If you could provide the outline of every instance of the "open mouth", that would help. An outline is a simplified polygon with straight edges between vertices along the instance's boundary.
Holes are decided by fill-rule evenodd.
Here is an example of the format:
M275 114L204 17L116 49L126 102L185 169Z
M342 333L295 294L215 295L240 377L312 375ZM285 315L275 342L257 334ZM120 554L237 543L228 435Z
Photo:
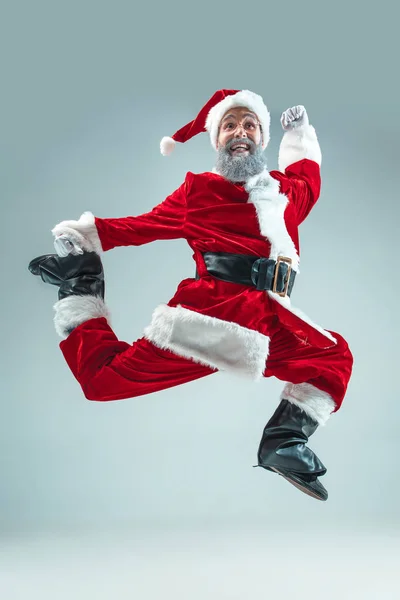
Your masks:
M243 143L239 143L237 144L233 144L230 149L231 153L234 154L238 154L245 153L249 152L250 148L250 145Z

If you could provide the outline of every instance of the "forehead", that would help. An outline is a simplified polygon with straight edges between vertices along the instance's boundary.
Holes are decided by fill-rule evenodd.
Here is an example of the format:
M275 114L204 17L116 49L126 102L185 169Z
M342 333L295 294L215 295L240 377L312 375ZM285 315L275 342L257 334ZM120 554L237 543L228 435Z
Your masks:
M231 118L241 118L247 115L257 118L257 115L252 111L246 107L235 107L226 111L223 116L221 120L222 122L224 119Z

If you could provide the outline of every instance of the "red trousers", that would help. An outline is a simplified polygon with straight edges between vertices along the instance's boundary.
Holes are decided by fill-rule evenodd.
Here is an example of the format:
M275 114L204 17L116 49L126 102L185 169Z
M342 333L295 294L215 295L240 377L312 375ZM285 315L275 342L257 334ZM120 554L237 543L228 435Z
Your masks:
M141 338L131 345L118 339L104 318L97 318L87 321L72 331L68 338L61 343L60 347L71 370L81 387L86 398L90 400L103 401L123 399L149 394L194 380L216 372L216 370L157 347L145 338ZM330 332L337 340L337 345L327 349L322 349L302 343L290 332L282 328L273 334L270 340L269 352L263 377L274 376L283 381L294 383L308 383L329 394L335 402L337 411L343 400L351 374L353 361L352 355L346 342L338 333Z

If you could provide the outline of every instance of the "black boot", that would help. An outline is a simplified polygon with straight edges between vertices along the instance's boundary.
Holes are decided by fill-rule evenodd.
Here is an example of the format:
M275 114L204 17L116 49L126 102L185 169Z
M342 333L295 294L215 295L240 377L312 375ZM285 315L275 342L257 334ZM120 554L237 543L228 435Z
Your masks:
M309 436L313 434L319 425L298 406L283 399L264 429L258 452L258 466L278 473L291 483L307 494L319 500L327 500L328 493L317 477L326 474L326 469L314 452L306 446Z
M40 276L44 282L54 285L59 286L58 296L60 300L72 295L89 295L98 296L104 299L104 274L100 256L94 252L84 252L83 254L77 255L70 254L65 257L60 257L56 254L50 254L39 256L31 261L28 268L32 274Z

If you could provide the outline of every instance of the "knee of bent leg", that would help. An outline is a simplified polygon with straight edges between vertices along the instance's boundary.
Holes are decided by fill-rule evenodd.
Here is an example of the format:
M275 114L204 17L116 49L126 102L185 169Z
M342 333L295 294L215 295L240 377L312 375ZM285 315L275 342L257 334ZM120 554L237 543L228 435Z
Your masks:
M86 398L91 401L106 401L119 400L128 398L132 398L142 395L143 391L138 380L131 375L129 378L118 365L106 365L100 368L84 381L80 381L82 390Z
M91 382L85 383L81 383L81 387L83 392L86 399L90 401L105 401L114 399L115 398L110 398L108 393L106 393L105 389L100 386L97 386L96 383Z
M90 401L110 401L119 399L121 396L118 395L119 388L113 383L110 371L106 366L94 373L86 380L80 382L82 390L86 399Z
M348 342L339 334L335 332L331 332L337 341L335 348L335 354L340 360L343 365L343 369L351 373L353 367L354 359L353 355L350 349Z

